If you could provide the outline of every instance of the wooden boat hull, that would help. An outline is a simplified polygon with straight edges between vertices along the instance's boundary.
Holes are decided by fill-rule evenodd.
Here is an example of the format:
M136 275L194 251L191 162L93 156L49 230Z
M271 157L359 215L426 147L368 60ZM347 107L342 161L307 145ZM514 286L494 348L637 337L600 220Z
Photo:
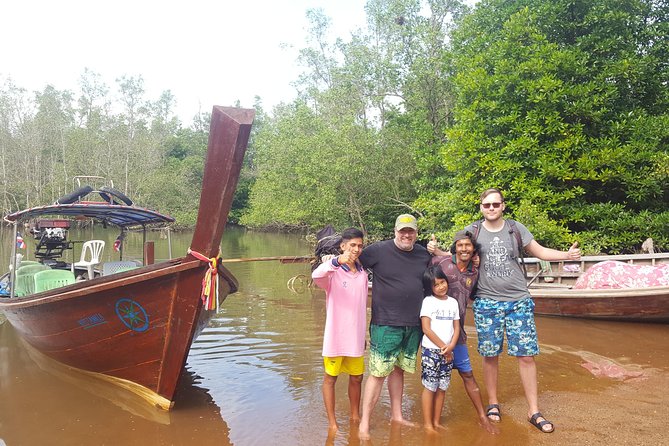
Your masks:
M538 288L529 288L535 303L535 314L542 315L573 317L593 319L625 321L669 323L669 287L650 287L646 288L605 290L566 290Z
M192 342L214 314L215 310L203 310L199 296L206 265L191 258L183 258L132 271L76 284L58 290L57 294L48 292L4 302L3 310L6 317L23 339L42 353L70 367L102 375L108 379L141 394L157 406L166 409L171 408L179 376L184 365ZM227 270L220 268L219 300L223 299L237 288L235 279Z
M669 262L669 253L604 256L584 256L580 262L550 262L550 270L540 270L541 266L539 260L533 258L527 259L528 278L534 280L529 289L535 304L535 314L539 315L573 317L592 319L639 322L669 323L669 286L655 286L639 288L573 289L572 286L587 269L600 262L611 260L637 265L656 265ZM573 265L572 270L564 265Z

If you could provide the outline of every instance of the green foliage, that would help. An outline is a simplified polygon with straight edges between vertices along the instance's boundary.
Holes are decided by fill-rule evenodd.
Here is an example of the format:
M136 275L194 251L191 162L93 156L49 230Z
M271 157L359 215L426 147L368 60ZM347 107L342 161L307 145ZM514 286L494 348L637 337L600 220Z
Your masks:
M435 161L449 111L448 80L440 66L447 28L453 15L463 13L461 2L423 2L419 0L372 0L367 3L368 29L359 31L349 42L327 40L329 20L318 10L307 13L312 25L309 38L310 46L302 50L300 60L306 70L297 83L302 100L276 108L272 122L258 134L255 163L257 179L251 190L249 212L243 216L242 223L255 226L294 226L316 228L331 223L338 227L357 225L374 235L391 233L395 215L404 212L417 212L412 203L420 190L443 170L433 162L424 162L429 153Z
M260 131L255 141L256 157L254 161L257 179L250 192L250 211L241 218L242 224L254 226L307 226L316 228L331 223L339 227L355 224L362 227L369 226L367 216L376 212L385 205L384 198L404 187L396 181L403 176L402 172L389 172L395 160L390 147L383 157L373 143L376 131L355 124L355 116L347 120L342 115L336 120L326 120L301 102L276 108L274 121ZM374 170L370 170L370 163L374 163Z
M60 91L49 85L32 97L9 81L0 86L0 165L13 168L0 169L0 203L4 213L31 206L52 202L78 187L71 181L75 175L98 175L113 181L114 187L130 197L139 205L158 209L175 217L179 226L192 226L196 221L205 155L207 147L209 114L198 115L191 128L183 128L173 112L175 99L169 91L163 92L156 101L145 100L143 78L125 76L118 80L118 102L112 107L109 98L110 91L101 81L99 75L86 69L80 81L81 89L78 93ZM245 197L254 178L248 171L243 177L231 214L232 219L246 204Z
M471 217L470 205L476 202L478 192L490 186L504 189L511 216L527 224L541 242L555 246L567 246L572 239L580 237L589 250L622 251L638 246L652 231L656 240L666 240L669 228L660 224L669 196L669 179L666 168L668 133L666 57L669 43L666 39L667 14L656 2L636 0L611 1L491 0L480 3L472 14L465 18L453 36L452 60L456 95L453 126L447 129L440 162L446 172L434 183L450 187L449 203L430 204L441 195L427 189L417 201L426 212L426 220L436 220L448 227ZM605 204L616 205L615 217L604 212L587 214ZM635 216L646 215L647 228L638 226L644 221Z
M579 232L578 237L585 251L591 253L605 252L610 253L626 253L639 252L642 243L649 237L653 238L655 246L664 247L669 246L669 237L666 232L669 225L669 211L654 212L646 211L636 212L626 209L622 204L610 203L600 203L581 208L575 211L575 217L579 219L585 229Z
M183 160L171 159L162 167L152 174L152 181L146 185L143 195L142 205L152 208L161 210L168 213L175 218L179 226L194 226L197 216L201 186L203 163L203 157L190 156Z

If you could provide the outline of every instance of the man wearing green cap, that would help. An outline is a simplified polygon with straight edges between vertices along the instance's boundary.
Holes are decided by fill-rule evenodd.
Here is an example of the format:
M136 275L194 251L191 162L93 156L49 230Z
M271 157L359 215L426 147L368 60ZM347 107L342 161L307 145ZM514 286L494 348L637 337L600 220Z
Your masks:
M396 218L393 239L375 243L364 249L359 259L365 268L371 269L373 273L372 292L372 312L370 328L370 344L369 365L370 375L365 386L359 432L361 439L368 439L371 413L379 398L385 379L388 378L388 387L391 405L391 421L408 425L413 424L404 419L401 411L403 394L404 372L414 373L416 368L416 357L422 334L421 330L420 311L423 298L422 276L432 257L423 246L415 244L417 237L417 225L416 218L409 214L402 214Z

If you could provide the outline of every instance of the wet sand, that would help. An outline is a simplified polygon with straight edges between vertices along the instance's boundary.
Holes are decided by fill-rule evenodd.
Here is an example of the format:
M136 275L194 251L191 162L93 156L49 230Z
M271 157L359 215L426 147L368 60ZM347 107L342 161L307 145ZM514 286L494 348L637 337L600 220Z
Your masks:
M540 445L629 444L663 444L667 442L667 436L663 429L666 417L664 405L669 397L669 360L668 353L669 327L665 325L544 318L537 318L544 355L540 359L540 407L556 424L555 433L542 435L538 430L531 443ZM558 385L559 379L545 367L557 367L565 372L572 372L572 384ZM514 419L521 419L526 412L523 399L514 399L509 410Z
M452 445L602 445L610 443L622 445L665 444L667 436L662 429L666 415L663 404L669 398L669 371L667 359L669 326L545 318L537 318L542 354L537 358L540 409L555 425L555 432L548 434L541 433L527 421L527 408L520 383L516 360L505 355L500 358L500 396L503 418L497 425L501 432L495 436L489 435L477 426L474 411L465 394L460 378L455 374L447 394L443 422L447 430L441 435L426 435L421 427L403 428L387 426L387 399L377 406L372 432L372 441L361 443L349 433L337 435L338 440L325 444ZM420 391L419 376L407 377L406 396L413 400L412 409L403 411L411 421L421 424L419 400L413 396ZM476 378L482 387L481 361L475 350L475 336L470 336L469 346ZM631 347L642 349L632 353Z
M337 386L337 412L341 432L329 437L321 397L320 330L310 328L315 321L301 326L289 318L263 332L239 316L253 313L264 307L272 311L257 315L262 324L268 324L267 313L311 312L319 318L322 303L318 298L306 300L282 299L272 302L260 297L246 296L255 306L241 300L230 302L225 313L235 313L234 318L221 318L196 345L188 366L201 376L186 381L174 411L154 419L123 407L118 399L112 403L100 401L101 391L81 391L82 386L40 370L6 324L1 325L3 381L0 385L0 436L9 446L41 444L48 439L51 444L112 444L119 440L126 444L203 445L248 445L272 443L279 445L391 445L395 446L468 445L630 445L667 443L662 427L666 416L663 404L669 395L669 326L598 322L543 318L537 319L542 353L538 358L540 408L556 426L554 434L542 434L526 421L526 409L515 359L503 355L500 359L500 395L503 416L499 435L491 436L477 426L475 414L456 373L447 393L443 419L446 431L439 435L427 435L420 425L420 374L407 375L405 386L404 415L419 426L410 428L388 425L389 405L385 388L372 418L372 441L362 442L357 438L357 426L348 424L345 378ZM474 349L475 335L469 341L475 375L482 386L481 361ZM40 430L32 429L35 420L40 420Z
M579 376L579 383L591 379L592 383L589 389L580 388L560 390L551 390L540 384L540 407L546 417L555 423L555 432L544 435L526 421L527 411L525 400L521 395L507 399L503 405L503 422L497 425L503 430L498 438L482 434L473 444L500 445L517 444L548 445L602 445L610 443L619 445L666 444L667 436L661 428L666 417L663 407L669 387L669 376L666 371L650 370L644 372L643 378L621 380L598 377Z
M537 431L538 435L533 438L532 444L543 445L599 445L606 444L627 445L650 444L667 444L667 434L663 428L666 422L666 412L662 404L666 404L669 380L666 372L653 371L647 373L645 378L612 384L610 388L597 392L588 393L580 392L562 392L544 391L541 396L543 407L559 408L553 419L557 419L555 432L544 436ZM515 418L520 418L524 410L523 403L513 405L511 412Z
M503 406L503 421L497 425L502 429L500 435L493 436L479 432L462 435L464 426L449 426L446 434L438 438L428 438L424 436L423 445L460 444L483 445L604 445L608 444L623 445L634 445L667 444L667 434L661 429L667 416L662 405L665 401L669 380L666 373L654 373L646 379L619 383L611 383L609 388L592 392L574 391L543 391L540 395L540 402L545 414L555 423L555 431L550 434L542 434L528 423L524 421L526 414L526 406L523 398L512 398L507 400ZM405 443L400 441L387 444L400 445Z

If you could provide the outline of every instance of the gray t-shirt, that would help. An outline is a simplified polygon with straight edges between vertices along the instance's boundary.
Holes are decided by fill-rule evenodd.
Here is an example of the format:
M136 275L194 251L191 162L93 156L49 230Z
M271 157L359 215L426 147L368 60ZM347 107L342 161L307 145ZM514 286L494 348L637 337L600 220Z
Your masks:
M478 284L477 297L484 297L500 301L514 301L528 297L527 283L518 252L516 236L510 232L510 224L506 220L504 226L499 232L490 232L481 224L477 240L481 247L480 252L481 260ZM527 246L534 238L527 228L517 221L515 226L521 237L523 247ZM470 225L465 229L474 232L474 228Z

